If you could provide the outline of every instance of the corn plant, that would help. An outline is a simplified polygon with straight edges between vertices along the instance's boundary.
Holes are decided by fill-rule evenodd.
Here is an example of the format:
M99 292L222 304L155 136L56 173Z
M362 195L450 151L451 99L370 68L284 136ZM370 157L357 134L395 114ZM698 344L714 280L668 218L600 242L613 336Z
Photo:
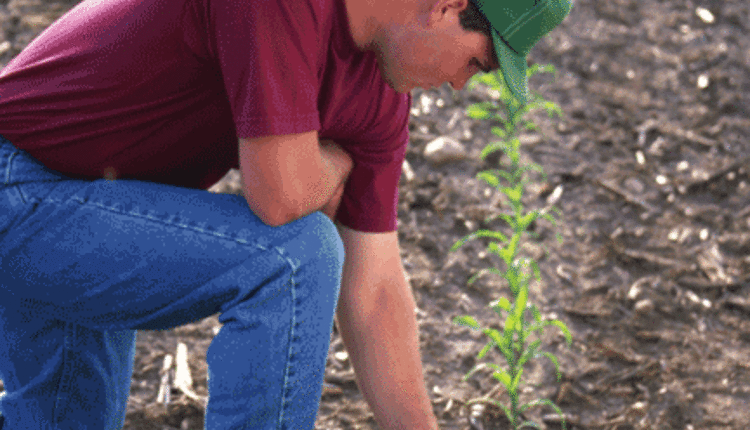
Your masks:
M543 405L549 406L559 414L565 430L565 417L560 408L548 399L537 399L523 404L519 397L524 367L530 360L545 357L553 363L559 380L560 374L558 359L551 353L542 351L541 335L547 327L554 326L561 330L568 344L572 344L572 337L566 325L560 320L543 318L538 307L529 302L529 285L533 278L541 282L540 270L535 260L519 255L531 224L540 219L545 219L555 225L555 218L547 210L526 210L522 201L530 172L535 171L544 174L541 165L521 162L519 133L521 129L536 130L536 124L526 119L528 112L542 108L551 116L563 114L557 105L533 93L528 104L522 105L503 84L501 72L477 75L471 85L480 82L499 92L499 100L471 105L467 114L472 118L493 121L498 124L491 131L501 140L487 144L480 155L483 159L495 151L503 150L510 162L506 170L494 169L480 172L477 177L504 193L511 209L484 221L488 222L499 217L510 227L510 234L483 229L471 233L456 243L450 250L455 251L468 241L479 238L491 238L487 250L504 262L504 270L494 267L483 269L469 279L470 285L483 275L489 273L504 277L510 291L510 298L502 297L488 304L504 322L501 330L484 327L472 316L456 317L453 322L482 332L489 340L476 358L483 360L492 349L497 348L505 360L505 366L484 362L477 365L464 376L465 381L480 370L491 370L493 378L500 382L510 396L510 405L506 406L487 396L471 400L467 405L483 402L496 405L504 411L514 430L525 428L541 428L536 422L523 420L523 413L530 408ZM531 66L529 76L541 72L555 72L551 66Z

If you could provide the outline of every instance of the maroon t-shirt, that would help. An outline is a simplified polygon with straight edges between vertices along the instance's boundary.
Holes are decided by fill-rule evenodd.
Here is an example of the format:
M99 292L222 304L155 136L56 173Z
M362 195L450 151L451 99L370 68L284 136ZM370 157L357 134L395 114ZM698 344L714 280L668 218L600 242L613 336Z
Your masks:
M407 143L410 95L396 93L381 77L374 54L359 51L352 40L343 0L85 0L55 22L0 72L0 134L50 168L76 178L99 179L107 172L116 172L118 178L132 178L195 188L208 188L233 167L238 168L238 138L290 134L318 130L321 139L331 139L342 145L354 160L354 168L347 183L337 219L345 225L360 231L377 232L396 231L398 184Z

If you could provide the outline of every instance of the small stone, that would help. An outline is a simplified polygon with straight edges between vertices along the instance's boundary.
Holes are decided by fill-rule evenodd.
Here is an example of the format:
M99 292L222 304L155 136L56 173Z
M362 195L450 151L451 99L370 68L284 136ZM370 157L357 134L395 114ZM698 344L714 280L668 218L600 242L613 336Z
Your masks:
M525 146L532 146L540 144L542 142L542 138L540 135L536 134L523 134L519 136L520 145Z
M553 205L557 203L560 199L562 195L563 191L563 186L559 184L547 198L546 200L548 205Z
M645 157L642 151L638 150L636 153L636 159L638 163L638 164L643 165L645 164Z
M668 239L671 241L676 242L680 236L680 230L678 229L673 229L668 235Z
M696 10L696 15L704 22L708 24L710 24L714 23L715 19L715 18L712 12L711 13L708 9L701 7L697 7Z
M343 351L339 351L341 352L336 352L334 355L335 358L340 361L343 362L347 361L349 357L347 352Z
M703 241L707 240L709 236L709 232L708 229L702 229L699 234L699 238Z
M640 284L636 283L631 286L631 287L628 293L628 299L632 300L636 300L641 294L642 290L641 289Z
M654 310L655 306L652 300L648 299L644 299L639 301L634 305L634 309L636 313L643 315L651 313Z
M449 137L440 137L426 144L424 152L424 157L434 165L439 165L450 162L462 161L467 158L467 152L463 145L456 140Z
M422 114L428 115L430 114L432 109L431 109L434 102L433 99L425 94L420 95L420 100L421 110Z
M0 43L0 55L2 55L9 51L10 51L12 44L11 46L11 42L7 41L3 41L5 42Z
M407 181L405 182L410 182L415 178L415 174L412 168L408 162L407 160L404 160L402 164L402 170L403 178Z
M708 75L704 74L703 74L698 77L697 82L697 87L700 89L704 89L708 87L710 82L709 79Z

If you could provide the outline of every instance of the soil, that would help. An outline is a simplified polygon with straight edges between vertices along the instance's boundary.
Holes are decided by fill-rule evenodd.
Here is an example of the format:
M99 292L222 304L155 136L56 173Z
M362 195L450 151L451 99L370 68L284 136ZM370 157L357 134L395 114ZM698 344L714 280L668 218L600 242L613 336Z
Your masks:
M548 398L560 404L572 429L745 429L750 421L750 195L750 5L744 0L609 0L578 0L568 19L532 51L531 62L555 65L558 73L532 78L531 88L562 107L564 119L532 114L539 130L523 133L523 160L540 164L548 175L528 185L525 201L529 208L559 207L558 225L535 223L536 242L530 242L523 251L538 261L542 280L532 285L531 299L547 318L559 318L569 325L574 341L569 349L558 331L550 330L543 337L544 350L558 355L562 379L558 382L549 360L527 365L522 399ZM485 87L455 92L446 87L427 91L415 90L411 143L407 158L415 177L402 177L399 228L403 259L417 302L426 382L442 429L507 429L507 424L493 407L471 410L464 402L488 393L504 403L508 398L487 373L462 381L485 342L479 334L450 322L457 315L473 315L485 325L501 324L487 303L508 293L503 279L486 276L471 287L466 282L476 272L497 263L481 241L470 242L455 253L448 250L459 238L479 228L506 230L501 222L484 219L507 209L501 194L474 177L480 171L507 163L505 156L482 161L478 153L492 138L489 123L467 119L463 110L471 103L494 98ZM207 395L205 353L219 322L215 317L165 332L138 332L137 354L125 429L202 429L201 405L175 389L168 407L156 403L163 358L185 342L197 395ZM379 429L356 384L338 334L334 330L317 429ZM38 33L76 3L68 1L36 0L0 0L0 65L4 65ZM439 137L453 137L465 148L467 156L434 166L423 154L426 144ZM526 415L548 430L561 428L551 408L530 410ZM237 192L235 171L216 190Z

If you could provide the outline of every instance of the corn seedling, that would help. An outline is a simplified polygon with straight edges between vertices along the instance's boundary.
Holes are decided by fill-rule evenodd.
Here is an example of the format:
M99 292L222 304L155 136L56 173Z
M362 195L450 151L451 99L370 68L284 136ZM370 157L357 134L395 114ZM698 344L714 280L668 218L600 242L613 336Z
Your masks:
M477 177L504 193L511 209L486 221L500 217L510 228L510 234L483 229L471 233L456 243L450 250L455 251L468 241L479 238L490 238L487 251L499 257L504 264L504 271L494 267L481 270L468 280L471 285L482 275L490 273L502 276L506 281L510 291L510 298L502 297L491 302L490 306L504 323L501 330L484 327L472 316L456 317L453 322L482 332L489 340L477 357L481 361L496 347L506 361L505 366L484 362L477 365L465 375L464 380L483 370L490 370L493 377L506 389L510 399L510 405L506 406L487 396L471 400L467 404L490 403L501 408L509 419L514 430L525 428L541 428L537 423L523 418L523 413L533 407L545 405L555 410L562 420L562 428L566 428L565 417L560 408L547 398L522 403L519 395L524 367L530 360L545 357L553 363L559 380L560 374L558 359L551 353L542 351L541 335L547 327L554 326L561 330L568 344L572 344L572 337L566 325L560 320L543 318L538 307L529 302L529 283L534 279L541 283L540 271L535 260L519 255L524 239L530 234L529 227L539 219L545 219L555 225L555 218L547 210L525 210L522 201L530 172L535 171L544 174L542 167L532 163L526 164L521 162L519 133L521 129L536 130L536 125L525 117L533 110L543 109L551 116L563 114L558 106L533 93L526 105L520 104L503 84L501 72L477 75L471 84L482 83L499 92L499 100L472 105L467 110L471 118L493 121L498 124L491 131L501 140L487 144L480 155L484 159L491 153L502 150L511 162L506 170L496 169L480 172ZM555 72L551 66L531 66L529 76L541 72Z

